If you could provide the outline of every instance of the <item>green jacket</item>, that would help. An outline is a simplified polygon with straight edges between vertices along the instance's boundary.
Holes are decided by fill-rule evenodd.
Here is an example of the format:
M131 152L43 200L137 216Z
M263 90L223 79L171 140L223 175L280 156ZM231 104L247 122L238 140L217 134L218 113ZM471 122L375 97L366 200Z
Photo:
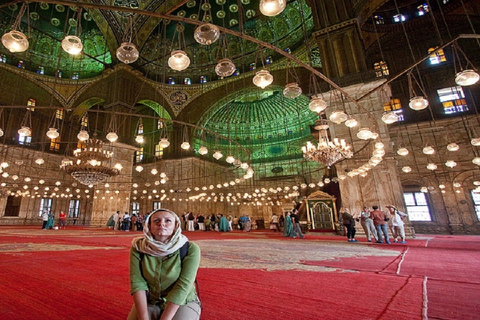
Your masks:
M179 251L165 257L154 257L146 254L142 254L132 247L130 251L130 278L131 294L141 290L145 290L149 292L148 299L148 303L153 304L159 302L160 307L163 308L167 301L179 305L184 305L196 299L195 287L194 283L199 265L200 261L200 248L195 244L189 241L189 250L182 263Z

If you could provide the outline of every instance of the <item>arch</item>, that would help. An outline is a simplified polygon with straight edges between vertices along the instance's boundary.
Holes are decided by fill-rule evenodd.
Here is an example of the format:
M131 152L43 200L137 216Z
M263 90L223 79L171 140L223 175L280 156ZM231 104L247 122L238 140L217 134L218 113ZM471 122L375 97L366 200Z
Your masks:
M163 119L172 120L172 118L170 114L160 103L150 100L141 100L136 103L142 105L146 106L150 108L158 115Z
M97 97L93 97L91 98L86 100L82 102L75 108L70 117L71 121L75 121L75 119L81 119L82 116L92 107L99 104L104 102L105 100L101 98Z

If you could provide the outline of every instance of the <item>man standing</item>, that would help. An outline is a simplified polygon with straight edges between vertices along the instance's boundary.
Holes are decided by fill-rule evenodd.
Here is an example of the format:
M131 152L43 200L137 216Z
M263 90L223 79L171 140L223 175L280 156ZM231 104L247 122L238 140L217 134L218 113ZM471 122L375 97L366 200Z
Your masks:
M41 215L43 221L42 228L42 229L46 229L47 224L49 216L47 211L46 210L42 213L42 217Z
M371 237L373 235L376 241L378 241L378 237L373 221L370 216L370 212L367 207L364 207L360 214L361 223L362 227L363 228L368 240L368 242L372 242Z
M66 212L65 214L62 210L59 215L59 229L62 229L63 226L63 229L66 229Z
M298 210L296 209L295 208L292 212L291 216L290 216L292 221L293 227L293 228L299 237L303 239L305 236L303 235L299 221L298 214Z
M385 212L382 211L378 209L378 206L374 206L371 208L375 209L370 213L370 217L372 218L377 231L378 239L375 243L383 243L382 235L382 231L385 238L385 243L390 244L388 232L387 227L387 218Z
M119 230L119 220L120 216L119 215L119 211L117 211L113 216L114 225L113 229L115 230Z
M388 205L385 207L387 207L391 215L392 219L392 233L393 231L394 242L397 244L398 240L399 235L401 239L400 243L404 244L406 243L405 238L404 224L403 219L408 216L406 213L402 212L397 209L392 205Z

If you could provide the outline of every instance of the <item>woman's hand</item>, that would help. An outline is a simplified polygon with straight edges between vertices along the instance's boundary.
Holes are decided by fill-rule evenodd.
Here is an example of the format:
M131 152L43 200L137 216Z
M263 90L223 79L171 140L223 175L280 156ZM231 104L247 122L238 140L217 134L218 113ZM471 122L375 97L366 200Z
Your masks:
M175 315L179 307L179 305L169 302L167 302L166 306L162 313L160 320L172 320Z

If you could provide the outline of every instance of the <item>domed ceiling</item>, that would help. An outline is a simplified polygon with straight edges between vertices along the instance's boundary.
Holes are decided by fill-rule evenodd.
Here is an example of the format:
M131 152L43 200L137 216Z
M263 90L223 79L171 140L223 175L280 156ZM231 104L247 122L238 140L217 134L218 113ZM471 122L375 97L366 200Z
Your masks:
M206 46L196 43L193 37L193 33L197 25L188 23L189 19L193 21L208 21L225 28L237 31L283 49L294 51L303 43L305 30L310 33L313 28L312 12L303 0L290 1L284 12L275 17L265 17L259 11L259 0L228 1L224 0L168 0L109 0L100 5L98 1L86 1L79 18L76 6L66 6L58 4L31 2L22 18L21 29L26 33L30 29L30 48L24 53L12 54L1 45L0 52L8 64L16 65L21 61L21 66L28 70L52 76L60 69L64 78L82 79L97 76L105 69L119 62L116 58L115 51L128 35L124 32L131 25L134 31L132 41L140 50L140 58L131 65L153 80L167 82L170 77L178 78L177 83L183 83L183 77L191 78L191 83L199 83L200 76L206 76L209 81L218 79L214 71L214 67L220 58L225 57L225 52L233 61L238 69L237 74L248 71L251 63L264 64L267 56L277 59L279 55L265 48L260 55L258 44L230 35L226 36L226 41L220 40L213 44ZM181 46L188 54L192 63L184 72L176 72L167 67L167 60L173 50L178 48L178 34L175 30L179 22L184 26L183 38ZM21 3L0 6L0 32L5 33L11 30L11 26L19 14ZM85 46L82 54L75 56L69 55L61 50L60 44L66 33L79 34ZM161 19L169 15L184 21ZM113 11L114 7L126 8L122 11ZM144 14L132 13L136 10Z

